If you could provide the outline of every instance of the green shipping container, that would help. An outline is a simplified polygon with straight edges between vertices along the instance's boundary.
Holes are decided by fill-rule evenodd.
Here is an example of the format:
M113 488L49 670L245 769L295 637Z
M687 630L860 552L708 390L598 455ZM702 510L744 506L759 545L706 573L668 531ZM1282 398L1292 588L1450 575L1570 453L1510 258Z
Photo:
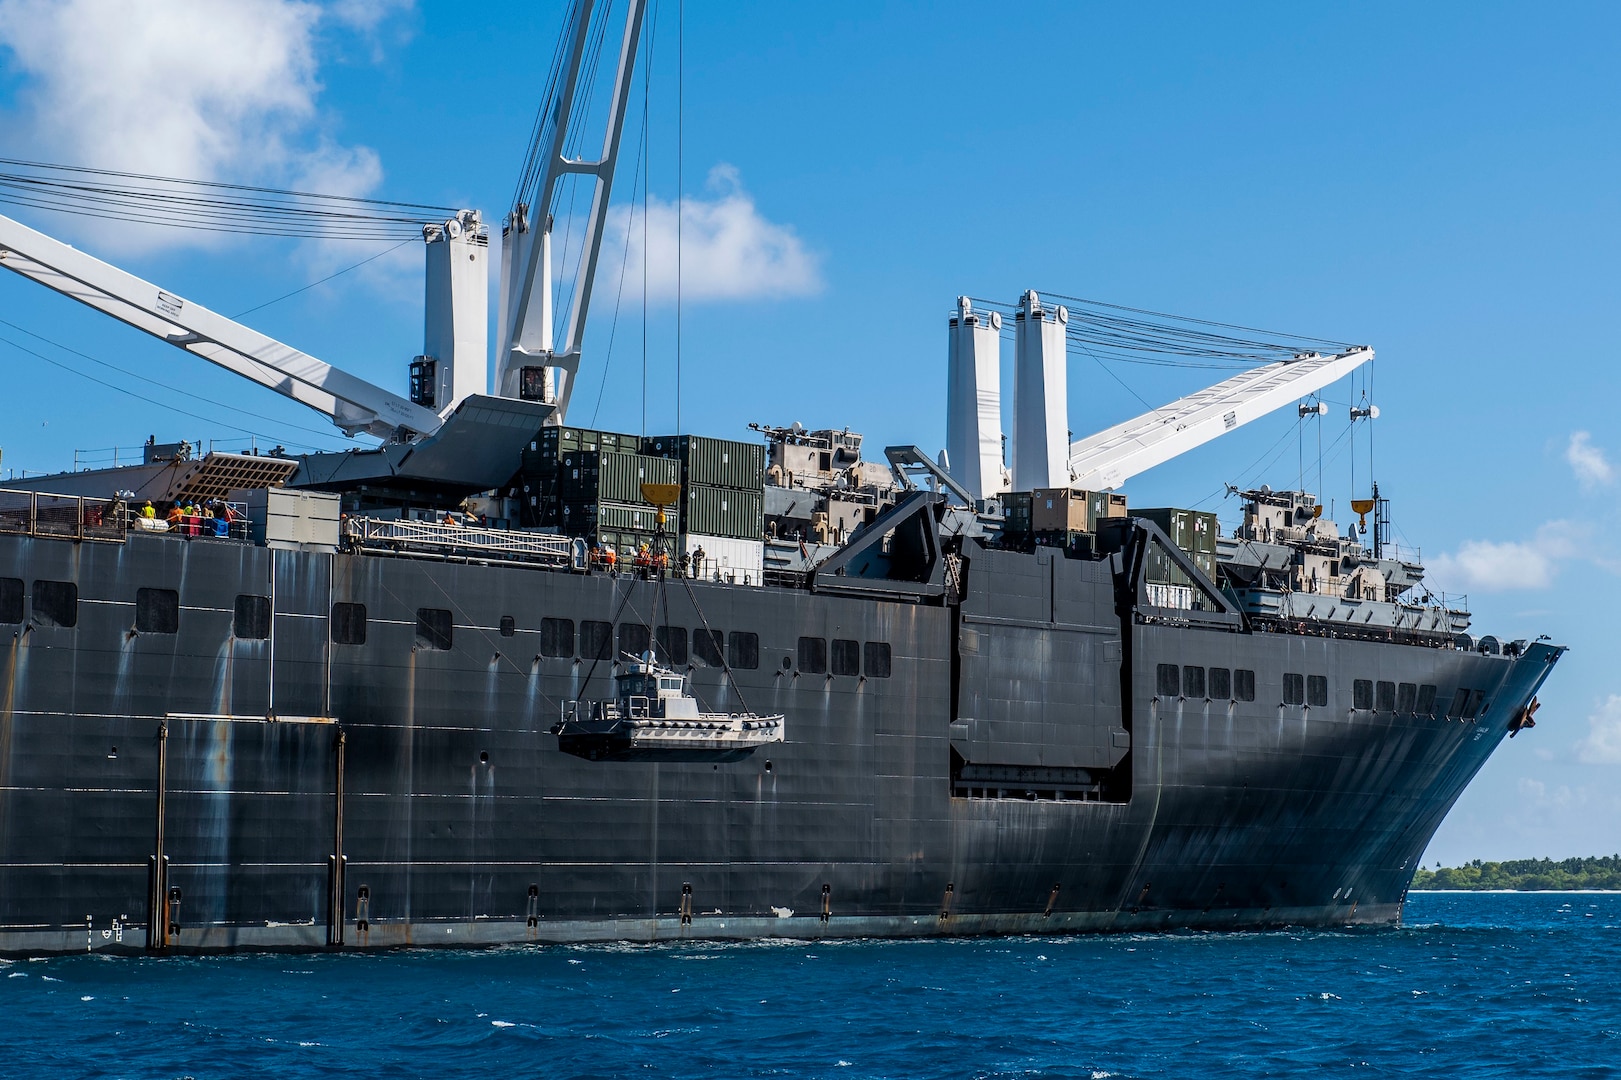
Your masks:
M521 471L540 475L555 471L561 458L571 452L604 450L633 453L639 452L640 436L578 428L546 427L521 451Z
M760 540L763 535L763 490L752 491L710 486L687 485L684 501L686 531L700 535L752 540Z
M765 471L765 448L763 444L687 435L654 437L642 441L641 453L680 460L681 466L681 484L690 485L763 491Z
M661 543L670 551L675 551L675 538L667 535L661 538L650 532L607 529L585 538L601 547L613 547L617 553L619 570L628 572L636 554L643 545L656 550Z
M1077 530L1046 530L1032 532L1031 537L1036 546L1055 547L1081 554L1089 554L1093 551L1095 539L1093 533Z
M679 463L674 460L635 454L606 451L575 451L564 454L559 484L560 497L567 502L645 503L641 486L645 483L672 485L678 484Z
M603 530L644 532L652 536L658 529L657 508L646 504L629 504L602 502L579 503L565 502L561 504L558 521L559 527L569 535L589 536ZM676 507L667 509L664 531L667 535L676 535L679 531L680 516Z
M1192 586L1193 579L1169 558L1166 553L1156 547L1150 547L1145 559L1144 580L1150 583ZM1216 566L1214 553L1196 552L1188 554L1190 559L1206 577L1215 582Z
M1008 492L1002 496L1004 508L1004 532L1021 535L1030 534L1032 527L1032 492Z
M1214 554L1219 530L1215 514L1175 508L1153 508L1134 511L1132 515L1150 520L1165 533L1176 546L1187 552L1201 552Z

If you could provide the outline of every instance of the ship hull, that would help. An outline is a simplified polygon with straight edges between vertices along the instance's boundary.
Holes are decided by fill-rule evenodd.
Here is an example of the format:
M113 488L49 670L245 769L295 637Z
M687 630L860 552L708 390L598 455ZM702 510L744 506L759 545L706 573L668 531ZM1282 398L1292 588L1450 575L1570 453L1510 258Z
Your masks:
M1427 840L1551 669L1559 651L1534 644L1517 656L1145 621L1119 609L1109 564L984 552L960 606L709 583L660 588L631 578L135 536L120 544L0 536L0 577L76 583L77 623L0 625L0 949L9 952L268 949L706 938L899 936L1394 923ZM784 714L787 741L734 761L592 761L564 752L549 730L563 701L606 695L609 662L541 655L544 617L757 633L758 665L725 673L693 661L691 686L706 708ZM1474 719L1351 709L1353 681L1363 679L1480 689L1486 704ZM800 637L886 643L889 675L834 675L801 669ZM1253 702L1158 694L1165 663L1256 672ZM138 631L138 588L174 589L181 605L175 633ZM1278 691L1285 671L1326 677L1328 706L1283 705ZM270 635L238 639L234 620L239 595L270 597ZM335 603L366 605L365 644L333 642ZM453 611L452 647L421 638L418 608ZM1013 578L1035 565L1045 594ZM1004 777L1061 777L1047 788Z

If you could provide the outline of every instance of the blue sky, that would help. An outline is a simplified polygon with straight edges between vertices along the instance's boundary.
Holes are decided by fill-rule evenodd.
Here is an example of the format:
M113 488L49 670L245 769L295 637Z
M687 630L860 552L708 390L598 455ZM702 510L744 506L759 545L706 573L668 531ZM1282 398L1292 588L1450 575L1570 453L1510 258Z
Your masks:
M1613 327L1618 242L1616 9L1601 5L1023 5L1017 18L969 5L829 4L801 10L687 2L681 114L676 111L676 2L658 8L645 167L655 235L680 189L690 212L681 331L683 429L739 437L749 421L852 427L883 443L943 444L945 321L959 293L1012 301L1028 287L1374 345L1375 471L1403 542L1421 548L1437 587L1468 594L1479 630L1508 638L1549 634L1573 647L1545 692L1540 727L1500 749L1440 831L1428 860L1602 853L1621 849L1621 681L1610 659L1621 596ZM477 207L494 223L507 210L561 19L561 5L150 1L115 19L79 0L60 5L0 0L0 143L6 155ZM0 336L60 360L65 371L0 341L9 410L0 424L1 471L64 469L78 450L137 446L149 435L337 447L321 418L9 275L1 281ZM188 232L94 228L19 210L13 214L227 314L258 305L381 250L381 246L219 240ZM248 317L256 327L397 391L421 342L421 251L409 247ZM653 245L645 359L639 273L608 268L598 286L573 421L635 431L674 428L674 319ZM1135 505L1203 504L1233 523L1237 504L1212 497L1224 482L1293 484L1302 459L1315 488L1317 432L1280 413L1129 483ZM1088 433L1202 385L1208 372L1078 363L1070 369L1070 427ZM1352 454L1326 461L1322 494L1349 520ZM1322 442L1341 446L1350 386L1332 388ZM156 387L25 336L28 332L159 381ZM155 405L76 375L78 370L155 399ZM1359 489L1369 476L1365 442L1355 457Z

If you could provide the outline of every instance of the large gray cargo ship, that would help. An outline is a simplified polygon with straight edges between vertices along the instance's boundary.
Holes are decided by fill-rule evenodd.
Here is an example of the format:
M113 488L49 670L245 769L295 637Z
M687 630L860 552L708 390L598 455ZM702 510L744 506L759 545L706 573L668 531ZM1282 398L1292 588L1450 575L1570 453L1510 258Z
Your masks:
M553 343L550 277L549 208L558 176L590 172L598 192L580 273L593 271L643 5L626 14L605 152L593 171L560 155L592 33L593 4L577 4L537 140L537 187L507 220L494 394L484 395L483 228L471 212L428 227L428 333L403 400L2 217L0 264L381 438L376 450L298 458L149 445L139 465L29 479L0 491L0 951L367 947L679 938L844 937L1395 923L1421 853L1451 806L1502 739L1528 726L1561 646L1470 636L1468 613L1424 591L1422 566L1390 545L1378 494L1356 508L1375 522L1341 530L1305 491L1247 490L1231 536L1208 513L1133 509L1115 491L1128 477L1325 386L1372 358L1363 347L1269 356L1217 386L1071 445L1063 406L1066 339L1116 316L1027 294L1002 311L961 301L950 322L948 454L895 445L868 461L855 432L764 427L758 443L589 433L566 425L589 287ZM1002 468L998 363L1005 312L1017 362L1012 471ZM1185 340L1219 352L1237 341L1230 329Z

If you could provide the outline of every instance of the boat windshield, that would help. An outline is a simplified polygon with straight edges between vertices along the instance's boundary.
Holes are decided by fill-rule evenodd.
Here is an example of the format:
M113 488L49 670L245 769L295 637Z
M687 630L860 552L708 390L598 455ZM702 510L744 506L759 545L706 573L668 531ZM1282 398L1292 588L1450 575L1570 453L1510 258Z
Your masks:
M657 677L647 676L638 673L621 676L618 681L620 694L626 696L656 696L658 683Z

